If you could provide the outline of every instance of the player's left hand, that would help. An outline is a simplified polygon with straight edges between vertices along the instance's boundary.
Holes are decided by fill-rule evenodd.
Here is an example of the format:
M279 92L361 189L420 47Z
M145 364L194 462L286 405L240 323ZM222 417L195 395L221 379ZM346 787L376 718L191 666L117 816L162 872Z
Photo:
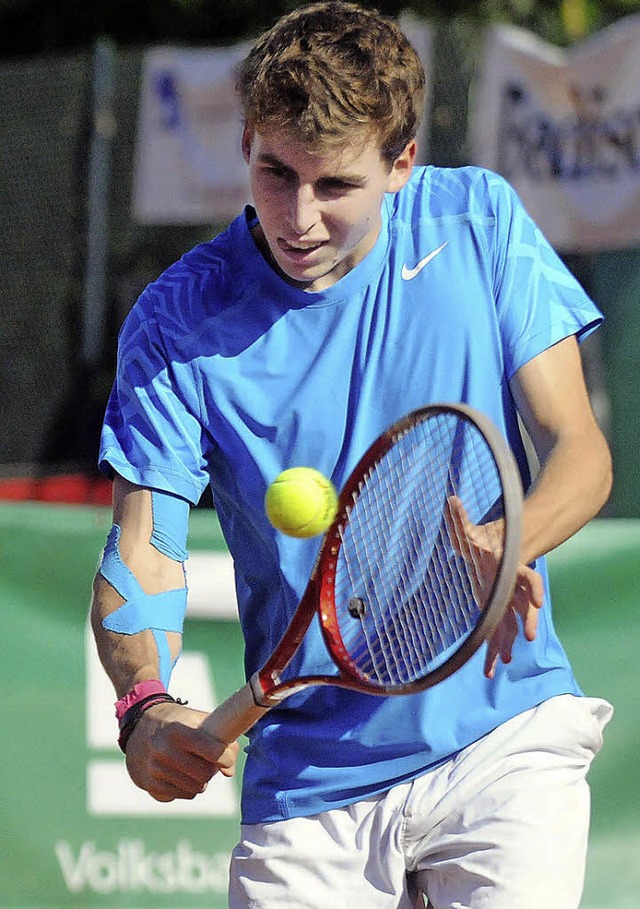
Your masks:
M487 678L493 678L499 658L504 664L511 661L513 645L519 631L518 616L520 619L525 639L533 642L537 633L539 609L543 606L544 587L541 575L526 564L521 564L518 569L514 592L503 617L488 642L484 670ZM462 502L457 496L448 499L448 519L453 543L460 554L476 567L476 596L481 604L483 600L483 591L493 584L502 550L502 537L501 520L483 525L476 525L470 521Z

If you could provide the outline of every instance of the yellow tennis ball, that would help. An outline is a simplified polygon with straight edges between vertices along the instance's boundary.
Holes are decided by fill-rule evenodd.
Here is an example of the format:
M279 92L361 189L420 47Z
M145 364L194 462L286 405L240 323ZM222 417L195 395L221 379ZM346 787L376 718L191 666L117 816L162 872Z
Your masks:
M287 535L300 538L310 538L326 531L334 519L337 512L338 497L333 483L321 473L313 468L303 467L295 467L286 470L279 474L267 490L265 497L265 509L269 520L274 527Z

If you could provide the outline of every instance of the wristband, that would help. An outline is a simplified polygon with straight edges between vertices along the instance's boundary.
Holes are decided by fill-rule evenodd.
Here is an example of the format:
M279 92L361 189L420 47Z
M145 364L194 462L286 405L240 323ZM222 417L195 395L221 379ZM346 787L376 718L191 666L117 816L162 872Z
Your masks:
M122 698L115 703L116 715L119 725L120 733L118 741L119 746L125 754L128 740L143 714L149 709L159 703L166 702L171 702L186 706L187 702L173 698L166 690L164 685L158 680L146 680L137 684Z
M126 712L120 722L120 733L118 741L119 746L124 753L126 753L126 747L129 739L141 717L147 710L156 705L163 702L169 702L181 704L188 703L174 698L165 691L149 695L139 700L131 707Z
M147 697L154 694L166 694L166 687L158 680L145 680L135 685L124 697L117 701L115 705L116 711L116 716L121 728L123 719L128 710Z

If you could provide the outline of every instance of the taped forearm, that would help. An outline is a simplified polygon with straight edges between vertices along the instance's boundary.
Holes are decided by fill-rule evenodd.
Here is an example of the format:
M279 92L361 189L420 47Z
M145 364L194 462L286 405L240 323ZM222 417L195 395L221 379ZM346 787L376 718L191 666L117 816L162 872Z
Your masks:
M186 581L184 586L152 594L146 593L136 575L125 562L120 551L121 527L115 523L108 536L99 569L99 573L122 599L122 604L102 617L101 624L104 629L122 635L133 636L148 630L152 635L156 645L159 678L167 688L178 653L172 655L168 636L181 634L186 611L187 597ZM187 558L186 541L189 507L187 501L153 490L152 495L153 530L149 543L160 553L173 561L182 563Z
M147 630L134 635L127 635L106 630L102 622L115 612L122 605L122 598L105 579L99 571L94 579L91 609L91 623L97 649L101 662L114 687L118 697L123 696L139 682L150 679L160 679L159 657L157 645L151 631ZM182 641L180 635L169 634L170 648L175 660L181 650Z

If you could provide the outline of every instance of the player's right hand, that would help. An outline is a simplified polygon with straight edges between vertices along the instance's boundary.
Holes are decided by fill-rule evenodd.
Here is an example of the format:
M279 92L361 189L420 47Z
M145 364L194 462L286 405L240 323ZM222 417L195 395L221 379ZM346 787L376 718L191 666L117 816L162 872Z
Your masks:
M200 727L208 714L176 703L162 702L152 707L143 714L128 740L126 748L126 763L129 774L134 783L158 801L167 802L176 799L192 799L206 789L209 780L218 772L229 777L234 775L239 746L236 742L226 746Z

